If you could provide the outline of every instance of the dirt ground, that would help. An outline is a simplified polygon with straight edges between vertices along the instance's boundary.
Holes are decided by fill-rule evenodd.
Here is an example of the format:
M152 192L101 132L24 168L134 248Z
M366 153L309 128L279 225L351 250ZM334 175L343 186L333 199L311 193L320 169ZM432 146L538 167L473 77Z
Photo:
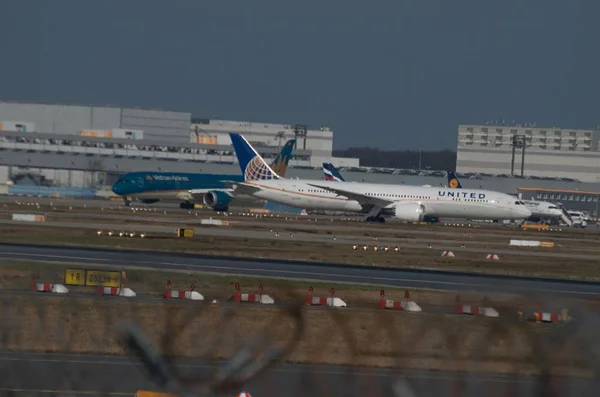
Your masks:
M265 331L277 345L291 344L291 348L284 361L320 364L357 365L447 370L465 370L506 373L537 374L543 366L552 373L579 376L586 373L588 363L576 340L566 338L546 351L542 342L547 341L567 325L532 324L479 317L461 317L400 312L335 310L301 310L304 320L300 323L280 308L203 306L177 302L155 303L92 299L69 299L62 297L9 297L2 295L0 299L0 348L11 350L81 353L124 354L114 327L122 321L136 322L154 346L171 355L217 358L230 358L241 341ZM305 330L299 338L293 337L297 329ZM231 314L224 317L225 310Z

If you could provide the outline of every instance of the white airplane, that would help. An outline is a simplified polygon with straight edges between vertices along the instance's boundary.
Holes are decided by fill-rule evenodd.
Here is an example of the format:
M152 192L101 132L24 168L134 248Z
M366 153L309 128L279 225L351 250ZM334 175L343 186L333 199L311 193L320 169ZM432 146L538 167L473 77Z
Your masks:
M560 219L566 224L570 226L574 223L569 213L565 210L557 205L550 202L531 200L524 200L520 200L532 213L531 217L526 220L536 222L547 220L553 220L557 221ZM463 188L458 178L452 171L447 171L448 184L449 186L456 189L463 189Z
M420 222L426 216L478 219L503 220L522 220L531 216L531 211L524 206L521 201L510 195L492 191L442 188L333 181L284 179L277 175L246 140L242 135L230 133L234 149L244 178L244 182L222 181L235 186L234 194L242 194L286 205L307 209L368 213L367 221L384 221L383 215L390 216L395 219L410 222Z

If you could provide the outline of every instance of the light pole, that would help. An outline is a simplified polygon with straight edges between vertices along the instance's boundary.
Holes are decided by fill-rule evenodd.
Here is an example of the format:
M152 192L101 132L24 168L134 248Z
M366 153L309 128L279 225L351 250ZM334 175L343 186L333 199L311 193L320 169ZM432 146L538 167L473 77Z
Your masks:
M518 135L516 134L512 136L512 150L511 171L511 175L515 176L514 175L515 152L517 148L522 149L521 170L521 176L524 176L524 163L525 159L526 135Z

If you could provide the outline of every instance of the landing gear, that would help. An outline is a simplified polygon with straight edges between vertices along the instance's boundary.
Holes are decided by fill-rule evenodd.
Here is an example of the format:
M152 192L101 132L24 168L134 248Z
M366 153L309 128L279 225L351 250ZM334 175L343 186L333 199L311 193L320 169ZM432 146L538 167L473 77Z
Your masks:
M194 209L195 207L194 203L188 201L180 203L180 209Z
M124 199L123 204L124 202L124 206L129 207L131 203L132 202L128 199Z
M378 216L370 216L366 218L367 223L368 222L376 222L383 223L385 222L385 218Z

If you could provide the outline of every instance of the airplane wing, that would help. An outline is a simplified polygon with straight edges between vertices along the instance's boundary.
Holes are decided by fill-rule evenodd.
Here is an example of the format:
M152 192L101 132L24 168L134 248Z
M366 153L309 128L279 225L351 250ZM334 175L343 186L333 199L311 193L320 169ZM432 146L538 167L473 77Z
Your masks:
M261 190L259 187L242 182L238 181L220 181L225 185L227 189L231 189L234 191L226 192L230 195L234 196L238 194L246 195L250 195ZM214 189L217 190L219 189Z
M393 203L394 201L378 197L374 197L365 195L360 193L353 192L348 190L335 187L336 188L331 187L318 185L314 184L309 184L309 185L335 193L341 196L344 196L350 199L358 201L362 205L373 205L380 208L384 208Z

